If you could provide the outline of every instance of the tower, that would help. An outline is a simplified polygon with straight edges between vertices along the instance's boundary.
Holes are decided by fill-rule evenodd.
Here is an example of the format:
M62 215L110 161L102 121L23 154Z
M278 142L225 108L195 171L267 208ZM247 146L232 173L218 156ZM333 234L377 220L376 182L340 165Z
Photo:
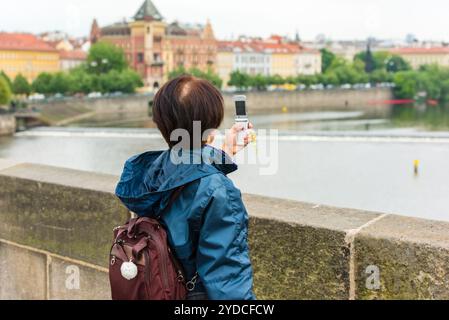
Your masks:
M208 19L206 24L203 30L202 34L202 38L205 39L215 39L214 32L211 24L209 19Z
M164 64L163 57L163 42L165 37L166 25L161 14L151 0L145 0L137 12L133 17L134 21L130 23L131 35L131 44L134 52L133 61L133 68L143 75L145 84L156 89L161 85L164 79L163 68Z
M97 42L100 39L101 35L101 30L96 19L94 19L92 23L90 34L90 40L91 44L93 44Z

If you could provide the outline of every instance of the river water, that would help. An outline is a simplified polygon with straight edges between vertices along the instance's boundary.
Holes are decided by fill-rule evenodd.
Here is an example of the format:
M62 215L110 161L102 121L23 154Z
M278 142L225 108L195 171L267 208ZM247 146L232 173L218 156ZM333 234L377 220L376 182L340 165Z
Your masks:
M260 137L256 145L251 145L236 161L243 162L242 158L258 158L262 153L270 163L241 163L238 171L230 176L237 186L244 192L321 204L363 209L432 219L449 221L449 132L430 132L414 127L396 127L390 119L365 118L360 112L323 112L319 113L304 113L256 115L251 118L256 128L279 129L279 137ZM24 161L119 175L125 160L135 154L149 150L165 149L165 144L147 116L142 114L120 115L98 116L81 122L69 128L40 128L19 133L12 137L0 138L0 157ZM419 175L414 175L413 160L420 160ZM262 173L269 166L274 167L269 176ZM232 117L226 117L224 127L232 123ZM270 154L264 148L265 144L270 146ZM277 142L276 147L271 149L273 140Z

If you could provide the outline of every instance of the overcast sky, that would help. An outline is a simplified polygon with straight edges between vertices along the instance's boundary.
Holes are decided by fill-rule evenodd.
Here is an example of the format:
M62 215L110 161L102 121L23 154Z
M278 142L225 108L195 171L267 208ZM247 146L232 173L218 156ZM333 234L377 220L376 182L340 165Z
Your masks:
M208 18L212 22L217 36L224 39L243 34L254 36L269 36L270 34L293 35L297 29L302 39L309 40L322 33L333 39L365 39L370 35L378 38L403 39L409 33L415 34L420 39L449 40L449 1L444 0L267 0L153 0L168 23L174 20L204 23ZM137 10L143 0L0 0L0 30L9 31L41 32L51 30L62 30L77 36L87 35L93 18L96 17L101 26L126 17L131 17Z

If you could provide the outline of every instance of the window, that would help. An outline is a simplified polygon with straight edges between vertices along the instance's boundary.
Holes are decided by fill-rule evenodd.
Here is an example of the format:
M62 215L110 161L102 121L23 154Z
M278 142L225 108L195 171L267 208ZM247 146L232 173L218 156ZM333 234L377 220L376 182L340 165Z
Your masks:
M139 63L143 63L144 61L144 54L142 53L138 53L137 56L137 62Z

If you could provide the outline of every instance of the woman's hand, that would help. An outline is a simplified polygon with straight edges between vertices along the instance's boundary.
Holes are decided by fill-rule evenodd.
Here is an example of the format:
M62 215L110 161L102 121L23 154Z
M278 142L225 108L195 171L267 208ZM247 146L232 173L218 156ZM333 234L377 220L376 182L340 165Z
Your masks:
M249 131L253 129L253 125L249 122L248 127L247 133L244 139L244 145L237 145L237 140L239 132L243 131L245 127L241 124L235 123L228 131L227 129L222 149L222 150L232 157L233 156L240 151L246 147L249 143Z

